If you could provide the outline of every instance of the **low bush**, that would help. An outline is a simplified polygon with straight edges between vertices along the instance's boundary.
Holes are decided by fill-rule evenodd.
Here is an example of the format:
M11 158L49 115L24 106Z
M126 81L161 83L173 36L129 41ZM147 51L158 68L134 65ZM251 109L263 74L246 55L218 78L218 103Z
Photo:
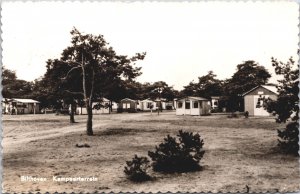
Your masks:
M221 112L218 108L214 108L213 110L212 108L210 112L213 113L217 113Z
M246 110L244 114L245 118L248 118L249 116L249 112L247 111Z
M89 144L85 143L83 144L76 144L75 146L79 148L89 148L91 146Z
M226 117L230 118L238 118L239 117L237 112L232 112L231 114Z
M138 157L136 154L133 159L130 161L126 161L127 166L125 166L124 172L127 176L129 180L136 182L142 182L146 181L151 180L151 176L148 175L147 172L150 167L150 161L145 157Z
M137 113L137 110L132 108L131 108L127 110L129 114L130 113Z
M189 132L184 132L180 129L178 136L177 134L178 139L175 137L168 136L164 138L164 142L157 146L154 152L149 151L148 154L150 158L151 158L153 162L152 166L154 171L171 173L174 172L185 172L196 171L201 169L199 163L203 156L205 152L202 148L204 144L198 133L194 134Z
M122 113L123 112L123 108L117 108L117 113Z

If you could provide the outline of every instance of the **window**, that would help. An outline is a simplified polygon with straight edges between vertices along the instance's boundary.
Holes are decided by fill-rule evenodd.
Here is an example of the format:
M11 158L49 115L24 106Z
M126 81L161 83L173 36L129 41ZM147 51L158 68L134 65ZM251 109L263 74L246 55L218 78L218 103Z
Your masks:
M130 107L130 103L127 103L126 107L127 106L126 108L129 109Z
M178 108L182 108L183 103L182 102L178 102Z
M190 102L188 101L185 102L185 107L186 109L190 109Z
M194 102L193 104L193 108L198 108L199 106L198 102Z
M126 109L126 103L123 103L123 109Z

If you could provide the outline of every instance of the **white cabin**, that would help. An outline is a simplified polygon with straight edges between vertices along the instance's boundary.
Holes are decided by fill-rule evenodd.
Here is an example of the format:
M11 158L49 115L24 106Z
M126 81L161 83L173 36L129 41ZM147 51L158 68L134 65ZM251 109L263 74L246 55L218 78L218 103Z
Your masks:
M189 96L191 97L188 97L177 100L176 105L177 109L176 110L176 115L196 115L194 116L206 115L210 113L210 101L207 99L200 97L195 97Z

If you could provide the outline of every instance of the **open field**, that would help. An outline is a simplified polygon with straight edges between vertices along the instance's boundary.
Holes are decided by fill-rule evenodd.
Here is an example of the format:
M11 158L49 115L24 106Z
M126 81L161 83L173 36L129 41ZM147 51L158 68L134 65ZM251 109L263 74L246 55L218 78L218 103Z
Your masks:
M86 115L74 117L78 123L69 124L69 116L41 115L3 115L3 181L4 192L64 192L101 192L118 191L156 192L160 191L165 192L169 191L174 192L180 191L199 192L246 192L246 185L250 188L250 192L276 192L299 191L299 165L298 158L282 154L276 149L277 139L276 129L283 125L276 124L273 118L251 118L247 119L241 118L229 119L225 115L198 117L184 116L175 116L175 112L166 112L160 115L146 113L128 114L94 115L94 136L89 137L85 135L85 127ZM199 133L204 140L204 148L206 152L201 162L203 170L198 172L174 174L165 174L150 172L155 178L153 181L135 184L127 180L123 171L126 160L130 160L135 154L146 157L148 150L154 150L155 145L159 144L167 134L176 134L181 129ZM93 176L99 179L95 182L52 182L52 176L74 177L79 176L84 177ZM20 176L34 176L47 178L46 182L21 182ZM87 143L92 147L86 148L76 148L77 143Z

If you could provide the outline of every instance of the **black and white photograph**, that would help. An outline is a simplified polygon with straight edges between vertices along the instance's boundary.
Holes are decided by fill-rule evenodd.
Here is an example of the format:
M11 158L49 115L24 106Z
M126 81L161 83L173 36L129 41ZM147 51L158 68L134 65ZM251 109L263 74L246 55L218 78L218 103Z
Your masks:
M299 144L299 26L299 4L295 1L93 1L5 1L1 1L2 94L1 100L2 122L2 193L100 193L135 192L170 193L184 192L207 193L288 193L300 191Z

